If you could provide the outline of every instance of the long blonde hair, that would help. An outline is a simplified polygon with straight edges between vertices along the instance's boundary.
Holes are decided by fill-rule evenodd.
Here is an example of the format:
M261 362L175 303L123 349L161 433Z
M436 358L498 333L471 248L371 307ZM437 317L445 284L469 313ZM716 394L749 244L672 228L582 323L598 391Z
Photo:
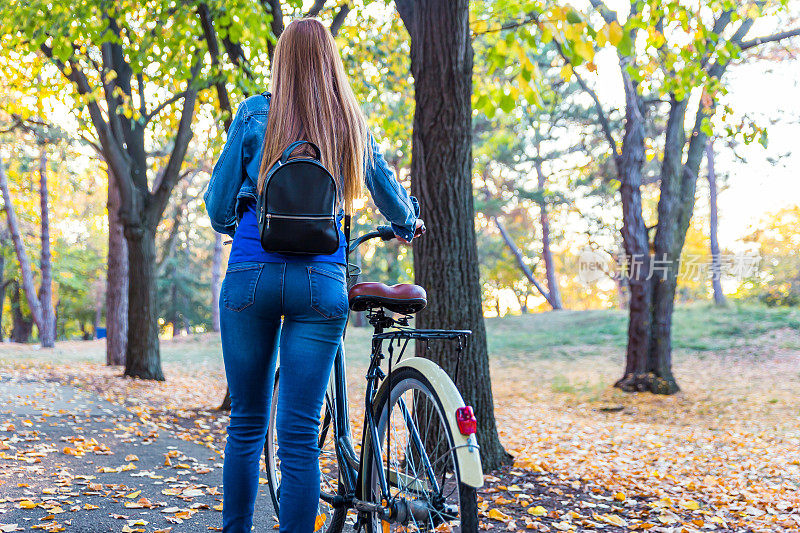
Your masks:
M369 134L365 118L359 107L345 74L337 46L332 36L320 21L310 18L302 18L293 21L287 26L278 40L273 57L271 89L272 95L259 174L258 189L262 189L267 172L290 143L297 140L309 140L321 149L322 163L339 182L346 213L352 212L353 200L360 196L365 167L365 156L371 159L371 150L367 150Z

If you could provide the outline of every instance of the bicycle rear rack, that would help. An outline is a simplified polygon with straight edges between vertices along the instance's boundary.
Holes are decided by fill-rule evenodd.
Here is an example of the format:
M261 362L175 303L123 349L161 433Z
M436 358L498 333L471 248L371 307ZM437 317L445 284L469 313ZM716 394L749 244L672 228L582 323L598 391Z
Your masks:
M383 341L388 341L388 348L389 368L391 372L395 343L400 350L396 360L399 362L402 358L410 340L425 341L425 345L422 353L427 353L429 340L455 340L459 342L456 351L456 363L452 377L454 382L457 386L460 366L461 355L468 342L469 337L473 334L471 330L419 329L411 327L409 323L413 315L402 315L395 317L387 315L382 308L368 311L367 316L368 322L376 329L372 337L373 341L373 349L377 349L376 340L378 345ZM378 353L378 358L383 358L382 354ZM391 329L385 331L386 327Z

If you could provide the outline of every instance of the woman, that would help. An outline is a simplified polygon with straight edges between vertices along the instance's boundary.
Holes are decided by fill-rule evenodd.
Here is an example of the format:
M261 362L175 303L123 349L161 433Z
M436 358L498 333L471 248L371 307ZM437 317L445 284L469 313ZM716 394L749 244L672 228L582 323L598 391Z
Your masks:
M223 355L232 404L223 471L223 532L250 532L258 483L259 458L264 445L277 356L280 348L281 381L276 425L281 465L280 532L312 533L317 510L320 478L317 439L319 415L332 365L346 322L345 239L340 225L343 214L350 211L364 181L381 213L390 221L398 238L408 243L421 223L418 203L398 183L371 136L350 87L334 39L318 20L301 18L288 25L277 42L272 68L272 92L247 98L238 109L204 199L214 230L234 237L227 272L221 289L220 316ZM341 248L329 256L289 256L265 252L260 243L255 212L256 194L263 185L266 173L290 142L307 139L320 147L324 166L339 179L343 194L339 220Z

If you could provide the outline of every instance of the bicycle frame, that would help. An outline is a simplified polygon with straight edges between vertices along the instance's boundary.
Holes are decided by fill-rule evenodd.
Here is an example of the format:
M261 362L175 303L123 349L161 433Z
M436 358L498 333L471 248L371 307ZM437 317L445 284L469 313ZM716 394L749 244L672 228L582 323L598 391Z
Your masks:
M341 505L347 503L342 499L352 497L358 500L366 499L361 476L364 471L359 467L363 464L368 445L374 457L381 457L380 440L377 424L372 410L372 406L380 384L386 378L390 379L392 356L390 352L390 374L384 374L379 365L385 357L382 351L384 341L392 341L398 339L407 339L401 351L402 356L409 339L462 339L472 333L467 330L432 330L400 329L384 333L384 325L375 322L370 364L367 370L367 387L365 395L365 423L362 431L360 455L356 453L352 440L352 428L349 420L344 345L342 341L336 354L326 396L326 417L333 415L334 441L339 466L340 482L344 486L343 495L334 495L322 494L321 498L332 505ZM376 469L382 499L390 500L388 473L380 469ZM415 446L424 451L424 445L414 422L407 425L411 431L410 437ZM426 460L424 466L428 480L434 491L438 491L438 484L432 467ZM402 398L398 403L401 414L411 422L411 415ZM473 451L477 451L477 442L468 445ZM326 435L322 435L319 442L321 447ZM393 320L388 317L383 318L390 320L386 324L394 324Z
M418 330L407 328L384 333L384 328L408 324L398 323L381 313L376 321L370 321L374 328L370 361L366 376L367 384L364 409L365 417L361 438L361 452L357 455L352 439L352 428L349 417L346 376L344 336L335 357L326 395L326 418L332 415L334 432L333 438L338 462L340 487L338 495L322 494L321 498L332 505L352 505L354 500L365 500L368 495L364 493L361 467L366 457L367 447L371 447L372 457L381 457L381 446L377 424L372 410L372 406L379 387L383 379L391 376L391 346L388 376L380 369L381 362L385 357L382 352L384 340L407 339L400 353L402 355L410 339L463 339L472 333L467 330ZM348 250L352 250L368 240L379 237L384 241L394 238L390 228L383 227L361 236L349 243ZM383 501L390 499L388 472L380 468L376 471ZM438 490L438 484L431 465L425 463L426 476L433 490ZM416 425L412 423L410 438L420 449L424 449ZM398 403L401 413L408 421L411 415L402 399ZM348 264L347 272L348 282L357 278L358 273L351 276ZM477 442L468 445L471 453L477 451ZM320 447L326 436L320 436ZM478 477L482 485L482 476L479 472ZM469 484L478 484L474 480ZM348 323L350 314L348 309Z

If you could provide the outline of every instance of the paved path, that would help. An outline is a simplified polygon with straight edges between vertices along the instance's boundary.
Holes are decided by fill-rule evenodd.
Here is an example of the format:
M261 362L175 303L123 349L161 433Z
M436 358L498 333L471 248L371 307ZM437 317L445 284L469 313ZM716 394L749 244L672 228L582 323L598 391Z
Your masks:
M173 533L221 530L222 458L217 452L197 443L178 439L170 429L137 415L125 408L68 385L25 381L0 374L0 531L148 532L169 531ZM261 485L256 508L255 531L273 531L274 515L266 485Z

